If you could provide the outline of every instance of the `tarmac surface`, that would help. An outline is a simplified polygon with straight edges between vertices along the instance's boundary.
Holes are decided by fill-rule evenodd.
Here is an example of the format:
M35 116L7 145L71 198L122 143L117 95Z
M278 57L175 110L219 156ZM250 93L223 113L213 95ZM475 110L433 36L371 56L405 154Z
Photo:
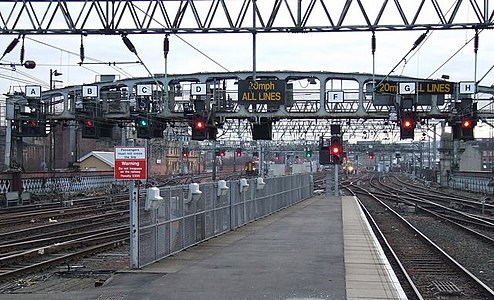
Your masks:
M45 300L72 299L82 300L89 299L105 300L188 299L347 299L346 288L342 212L342 197L315 196L288 208L196 246L138 270L124 270L115 275L101 287L75 292L14 295L0 295L0 299L18 300L23 299Z

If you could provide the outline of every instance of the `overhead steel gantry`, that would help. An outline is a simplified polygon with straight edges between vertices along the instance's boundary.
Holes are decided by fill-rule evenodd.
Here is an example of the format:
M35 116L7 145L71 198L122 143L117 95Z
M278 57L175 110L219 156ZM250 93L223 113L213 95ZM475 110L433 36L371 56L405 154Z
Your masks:
M55 0L11 1L0 0L0 34L31 35L60 34L101 35L152 34L227 33L268 33L349 32L377 32L381 31L471 29L477 31L493 28L494 11L489 1L461 0L454 1L432 0L411 1L401 0L388 1L334 0L168 0L139 1ZM377 131L375 126L393 129L394 123L385 121L391 119L393 104L374 103L365 86L374 77L369 74L343 74L327 72L256 72L254 59L253 72L178 75L167 77L129 79L118 83L95 83L100 90L105 116L117 120L131 120L132 102L136 100L135 87L137 83L148 83L154 86L153 98L159 108L155 116L168 120L183 120L184 111L194 97L180 99L175 88L193 83L207 83L216 116L224 122L224 129L241 135L241 120L250 120L264 117L283 121L276 122L273 129L281 135L301 131L302 136L310 131L314 134L327 132L328 124L322 120L337 120L363 132ZM237 89L227 85L258 74L260 78L274 78L300 85L306 84L314 91L294 91L292 103L274 110L258 105L254 109L239 105L236 99ZM50 120L77 120L77 102L81 99L80 86L42 93L51 113ZM443 104L420 107L419 116L425 119L437 118L445 119L452 114L454 98L447 98ZM344 90L345 98L343 103L328 103L328 93L335 90ZM481 112L481 118L492 119L492 112ZM384 124L364 123L367 119L381 120ZM218 96L224 83L226 97ZM402 81L407 78L388 77L388 80ZM385 76L375 76L375 81L383 80ZM487 88L488 99L494 94ZM163 87L168 87L168 92L163 96ZM230 96L228 89L235 90ZM314 79L319 86L313 86ZM417 82L421 79L409 79Z
M19 34L24 35L47 34L154 34L215 33L306 32L389 31L404 30L478 29L493 28L494 9L488 0L451 1L431 0L412 1L406 0L356 1L312 0L158 0L139 1L121 0L104 1L92 0L0 0L0 34Z
M258 79L280 81L290 87L286 92L284 105L272 106L268 104L246 105L239 101L239 81L252 79L252 72L232 72L180 74L158 75L154 78L148 77L97 82L81 86L73 86L42 92L42 101L50 106L48 119L56 121L80 120L83 104L96 101L103 119L122 124L133 122L135 114L141 113L140 102L145 103L149 109L145 112L174 128L184 127L187 132L187 116L189 109L193 114L197 99L205 102L203 110L214 116L222 127L222 131L227 139L244 137L249 130L249 123L258 123L261 118L274 120L273 131L276 139L292 139L322 136L328 133L331 125L338 123L351 136L357 133L370 139L391 137L396 130L396 113L400 102L404 95L399 95L396 86L393 92L381 94L373 93L373 78L377 81L384 79L388 82L401 82L428 83L438 87L447 85L452 92L440 95L426 93L415 100L417 117L425 122L429 120L449 120L454 113L455 103L462 97L470 97L474 95L459 95L459 84L443 81L433 81L416 78L399 76L387 76L359 73L279 71L275 72L257 72ZM490 110L494 93L494 87L478 87L477 101L479 109L479 117L484 120L494 119L494 112ZM93 87L98 98L84 98L83 87ZM341 92L342 98L340 102L331 102L330 95L335 92ZM198 95L194 93L194 85L202 85L203 92ZM23 95L11 97L12 101L26 102ZM139 95L140 86L148 89L148 96ZM163 100L163 89L168 91L167 102Z

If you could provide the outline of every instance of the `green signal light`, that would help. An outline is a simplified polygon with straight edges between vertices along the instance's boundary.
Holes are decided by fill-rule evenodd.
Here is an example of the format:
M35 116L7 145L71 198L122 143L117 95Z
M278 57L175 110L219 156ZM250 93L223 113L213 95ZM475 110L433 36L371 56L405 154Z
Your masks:
M143 127L147 127L149 123L148 121L144 119L140 119L138 122L139 126Z
M313 157L312 156L312 151L307 151L306 153L306 157L309 158Z

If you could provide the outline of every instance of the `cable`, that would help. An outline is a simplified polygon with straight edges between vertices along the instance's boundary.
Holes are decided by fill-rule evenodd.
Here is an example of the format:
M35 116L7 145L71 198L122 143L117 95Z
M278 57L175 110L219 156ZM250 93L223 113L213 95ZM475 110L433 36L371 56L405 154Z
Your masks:
M492 65L488 71L476 82L477 85L491 72L494 67L494 65Z
M0 74L0 78L1 78L17 82L21 83L30 84L39 84L39 82L37 81L32 81L25 79L18 78L13 76L4 74ZM5 68L0 68L3 69Z
M415 56L425 43L432 35L434 32L434 30L431 30L430 35L427 36L423 42L410 57L409 60ZM447 15L456 5L458 1L459 0L455 0L450 7L446 12L445 15ZM429 75L432 76L432 75L433 74ZM438 24L440 24L439 22ZM403 70L404 72L404 69Z
M145 68L149 75L154 81L158 87L162 90L163 94L164 94L168 91L165 91L164 87L160 84L159 83L154 76L147 67L142 60L138 54L135 47L132 42L128 39L127 35L122 35L122 39L124 43L129 50L130 51L135 54L135 55L144 67Z
M453 54L442 64L427 77L426 79L428 79L438 71L447 63L462 50L467 45L473 40L475 39L475 36L474 36L463 45ZM480 33L482 30L479 31L479 32Z
M195 50L211 61L218 66L228 72L232 72L231 71L209 56L178 35L174 34L176 37L189 46L193 49ZM139 7L135 6L132 2L131 4L132 6L144 14L149 17L151 17L151 15L150 15ZM153 17L152 16L152 20L156 22L156 23L164 28L167 27L163 24L158 20Z
M80 53L76 53L59 47L51 45L47 43L40 41L27 37L29 39L33 41L51 48L66 52L67 53L80 57ZM114 66L111 66L113 69L125 76L130 78L134 77L132 75L121 68L118 68ZM84 56L88 59L97 62L104 63L103 61L93 58ZM93 70L94 73L100 74L101 73Z
M414 50L423 42L426 37L429 30L426 31L426 32L419 36L415 42L414 43L412 47L400 60L392 69L376 86L377 87L389 77L391 73L393 73L400 64L404 61L406 61L407 56Z
M18 69L14 70L2 67L0 68L2 69L12 71L17 73L32 80L34 81L32 82L39 83L37 84L41 83L45 84L45 82L40 79L33 76L29 74L19 70ZM2 75L5 76L9 76L7 75ZM14 78L16 77L11 77Z

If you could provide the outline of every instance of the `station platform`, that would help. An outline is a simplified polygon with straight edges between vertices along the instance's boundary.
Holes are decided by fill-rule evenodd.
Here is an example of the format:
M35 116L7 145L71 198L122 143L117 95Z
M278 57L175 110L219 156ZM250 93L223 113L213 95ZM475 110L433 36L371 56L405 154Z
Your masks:
M10 299L95 299L99 300L186 299L344 299L407 299L359 207L353 197L335 197L322 195L312 197L293 206L225 234L138 270L122 270L100 287L83 291L52 294L3 295Z

